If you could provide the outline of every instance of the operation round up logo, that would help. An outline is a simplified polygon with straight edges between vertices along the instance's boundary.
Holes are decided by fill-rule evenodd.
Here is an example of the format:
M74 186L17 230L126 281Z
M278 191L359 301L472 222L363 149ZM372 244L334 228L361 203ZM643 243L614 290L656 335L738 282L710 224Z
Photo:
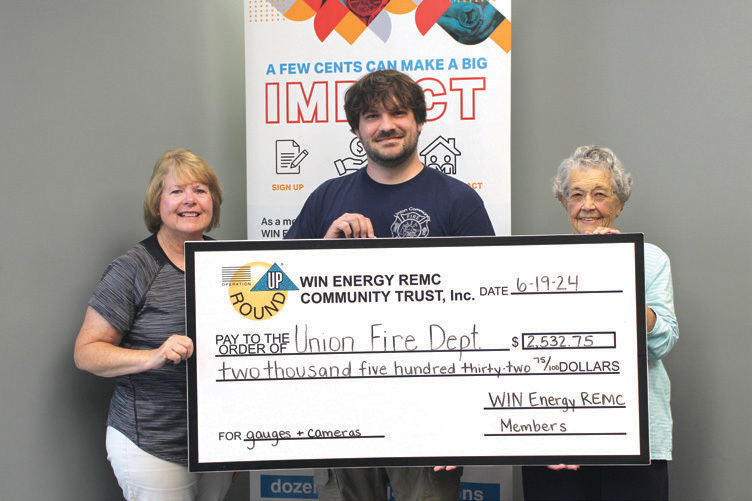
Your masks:
M236 312L242 316L254 321L265 320L271 318L280 312L286 303L288 291L293 290L298 290L297 286L292 282L276 263L272 265L264 262L252 262L237 268L229 282L229 300Z

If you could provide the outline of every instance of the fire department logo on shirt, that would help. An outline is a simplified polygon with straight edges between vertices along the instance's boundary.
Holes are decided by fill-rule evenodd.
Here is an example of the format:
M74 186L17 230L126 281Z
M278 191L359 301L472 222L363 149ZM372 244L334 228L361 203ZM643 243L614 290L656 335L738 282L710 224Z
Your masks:
M392 237L397 238L408 238L427 237L429 233L428 223L430 222L430 216L420 209L410 207L395 214L395 219L390 228Z
M229 282L229 299L236 312L244 317L255 321L268 319L280 312L286 302L288 291L293 290L298 290L297 286L292 282L276 263L272 265L262 262L252 262L237 268Z

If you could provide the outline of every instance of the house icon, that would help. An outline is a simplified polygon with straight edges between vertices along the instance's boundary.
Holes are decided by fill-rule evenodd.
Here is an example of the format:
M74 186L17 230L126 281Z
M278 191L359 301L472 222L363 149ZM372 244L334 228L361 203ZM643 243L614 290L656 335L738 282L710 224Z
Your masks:
M447 174L456 175L456 158L462 154L455 146L455 138L451 138L447 139L441 136L439 136L420 152L424 164L428 167L434 168Z

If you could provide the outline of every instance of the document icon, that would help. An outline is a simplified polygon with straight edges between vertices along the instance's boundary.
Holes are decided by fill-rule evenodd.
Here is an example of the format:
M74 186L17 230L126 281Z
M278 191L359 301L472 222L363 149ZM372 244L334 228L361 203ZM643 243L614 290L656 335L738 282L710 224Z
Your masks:
M276 174L300 174L300 165L303 160L308 154L308 150L302 149L299 144L293 140L276 140Z

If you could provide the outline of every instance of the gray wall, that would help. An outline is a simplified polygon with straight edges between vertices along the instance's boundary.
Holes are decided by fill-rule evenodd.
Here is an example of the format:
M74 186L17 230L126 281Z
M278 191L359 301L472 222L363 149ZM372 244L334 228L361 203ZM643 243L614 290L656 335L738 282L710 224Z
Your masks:
M141 222L141 199L154 160L165 149L185 145L204 157L218 172L226 193L221 225L214 237L233 239L245 237L245 165L242 1L165 0L150 2L4 0L0 5L0 210L4 223L0 254L0 498L12 500L114 500L120 497L104 453L104 424L111 383L74 369L71 349L89 296L106 264L147 233ZM634 194L616 225L624 231L642 231L672 257L681 340L665 361L674 384L675 450L670 472L674 500L746 499L752 437L745 427L750 419L750 346L752 262L752 221L747 207L752 177L745 146L752 134L752 37L748 28L752 7L746 0L715 2L685 1L525 1L513 2L512 171L513 233L522 234L569 232L564 211L550 195L549 180L557 163L581 143L611 145L635 177ZM233 487L231 499L247 499L247 479Z
M220 229L211 232L214 237L233 239L245 238L245 133L242 2L238 1L173 0L152 2L4 0L0 6L0 152L3 228L0 252L0 406L0 498L4 500L107 500L123 499L105 456L104 429L112 382L75 369L71 353L89 296L108 262L145 236L141 204L154 161L166 148L189 147L216 169L226 196ZM248 498L247 480L233 487L234 500Z

